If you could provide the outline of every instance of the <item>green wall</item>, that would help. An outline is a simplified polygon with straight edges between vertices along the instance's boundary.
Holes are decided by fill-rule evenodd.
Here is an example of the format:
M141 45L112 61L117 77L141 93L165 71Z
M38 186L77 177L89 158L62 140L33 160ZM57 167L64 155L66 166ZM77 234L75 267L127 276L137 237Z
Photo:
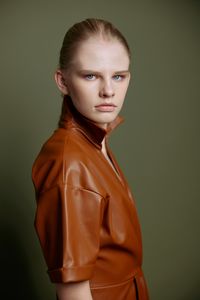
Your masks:
M126 36L133 51L132 80L122 113L126 120L113 134L110 143L134 193L142 226L144 251L144 268L152 300L200 300L200 220L199 216L200 202L200 181L199 100L199 63L200 43L199 39L200 17L200 8L199 1L112 1L77 0L71 1L8 1L0 2L0 52L1 78L0 82L1 104L0 116L1 128L1 243L1 260L2 284L1 297L6 299L55 300L54 286L50 283L38 241L33 226L34 215L36 206L31 178L31 165L42 144L56 127L61 105L61 98L53 80L53 73L57 65L58 55L65 32L74 23L88 17L96 17L108 19L116 25Z

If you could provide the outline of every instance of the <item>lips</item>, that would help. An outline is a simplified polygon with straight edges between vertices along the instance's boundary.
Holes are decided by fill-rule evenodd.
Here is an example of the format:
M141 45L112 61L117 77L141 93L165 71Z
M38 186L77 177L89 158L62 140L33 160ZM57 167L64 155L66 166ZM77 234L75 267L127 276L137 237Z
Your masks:
M106 112L110 112L114 111L114 110L116 106L115 104L111 103L103 103L94 107L96 108L96 109L100 111Z
M107 106L112 106L116 107L116 105L112 103L104 103L97 105L94 107Z

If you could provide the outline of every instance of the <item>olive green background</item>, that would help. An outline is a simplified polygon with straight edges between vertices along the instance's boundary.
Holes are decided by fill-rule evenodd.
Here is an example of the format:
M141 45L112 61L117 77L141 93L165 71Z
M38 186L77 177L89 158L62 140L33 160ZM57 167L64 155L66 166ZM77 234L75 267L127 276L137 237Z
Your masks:
M0 54L1 76L0 84L1 102L0 116L1 132L1 207L0 211L1 221L1 254L0 258L2 279L1 299L55 300L55 290L46 273L46 267L33 225L36 206L31 178L31 170L32 164L42 144L56 128L61 106L61 98L54 83L53 74L56 69L60 47L66 30L76 22L89 17L95 17L107 19L114 23L127 38L133 52L132 79L122 113L126 120L113 134L110 143L119 163L127 178L135 197L143 233L144 259L144 268L152 300L200 300L200 171L199 112L200 108L199 97L199 63L200 43L199 39L200 17L200 8L199 1L108 1L81 0L67 1L8 1L0 1Z

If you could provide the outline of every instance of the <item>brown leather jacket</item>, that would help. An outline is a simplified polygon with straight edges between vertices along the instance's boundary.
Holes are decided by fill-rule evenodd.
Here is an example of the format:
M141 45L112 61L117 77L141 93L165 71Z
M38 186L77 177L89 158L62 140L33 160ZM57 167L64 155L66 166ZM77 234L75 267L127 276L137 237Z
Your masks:
M59 126L43 146L34 163L32 171L32 177L36 193L37 207L34 224L38 235L48 269L48 273L52 282L73 282L85 280L89 280L93 299L98 300L148 300L148 294L145 281L141 267L142 263L142 244L140 227L134 201L127 183L108 145L107 139L112 130L124 120L119 115L110 125L106 131L93 122L82 116L74 107L70 98L64 98L62 113ZM113 169L101 151L101 143L105 136L108 155L118 174Z

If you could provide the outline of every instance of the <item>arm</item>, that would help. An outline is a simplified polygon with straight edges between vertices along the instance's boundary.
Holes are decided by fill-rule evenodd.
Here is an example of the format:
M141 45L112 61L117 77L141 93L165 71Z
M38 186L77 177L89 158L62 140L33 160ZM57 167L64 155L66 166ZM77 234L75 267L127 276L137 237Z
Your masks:
M85 280L87 281L83 281L74 283L55 283L57 295L59 300L92 300L92 297L88 280Z

